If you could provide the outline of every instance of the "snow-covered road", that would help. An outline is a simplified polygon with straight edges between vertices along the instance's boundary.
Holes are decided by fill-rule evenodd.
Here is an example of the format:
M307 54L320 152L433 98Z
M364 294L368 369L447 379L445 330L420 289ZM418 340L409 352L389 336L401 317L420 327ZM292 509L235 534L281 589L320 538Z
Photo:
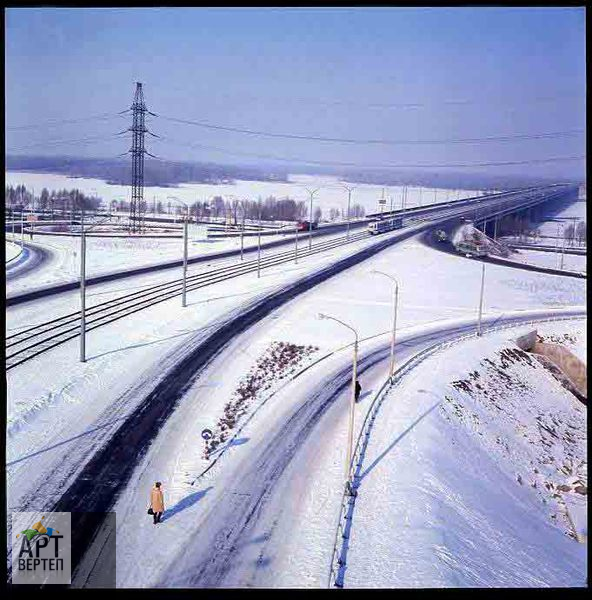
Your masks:
M214 587L319 586L325 585L331 556L334 529L330 525L338 513L344 475L344 446L347 427L347 414L350 350L343 350L316 364L277 393L244 428L223 459L192 485L185 485L185 495L170 506L162 526L153 529L143 510L146 491L157 474L190 469L186 460L195 450L202 421L190 418L199 410L198 398L204 381L217 381L224 370L224 358L216 359L187 393L187 399L161 431L156 442L142 462L115 508L118 515L117 542L118 561L117 574L118 586ZM362 343L360 375L365 391L357 408L356 429L360 427L364 413L385 378L389 351L387 335ZM474 320L466 319L445 323L401 337L397 357L402 361L426 347L474 330ZM527 314L488 318L489 323L512 322L519 323L535 317L564 314L570 311L533 311ZM156 555L140 558L137 553L147 539L160 549ZM87 578L94 572L83 569Z

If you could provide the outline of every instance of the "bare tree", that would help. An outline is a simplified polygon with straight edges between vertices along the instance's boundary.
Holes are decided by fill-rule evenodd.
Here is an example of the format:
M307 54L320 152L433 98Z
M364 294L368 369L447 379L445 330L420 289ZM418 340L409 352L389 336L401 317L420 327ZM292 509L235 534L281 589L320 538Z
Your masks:
M577 240L580 245L585 245L586 243L587 236L586 227L586 222L584 221L580 221L577 225L576 230L576 234Z

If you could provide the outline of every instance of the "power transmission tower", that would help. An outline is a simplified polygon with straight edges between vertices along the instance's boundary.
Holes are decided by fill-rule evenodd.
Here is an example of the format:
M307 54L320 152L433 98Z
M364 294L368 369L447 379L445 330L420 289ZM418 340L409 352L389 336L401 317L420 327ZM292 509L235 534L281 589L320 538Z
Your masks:
M136 81L136 88L133 103L131 107L132 113L132 126L129 130L133 133L132 146L129 151L132 156L132 190L128 228L131 233L141 233L144 229L144 220L145 204L143 196L144 194L144 155L148 154L145 149L145 133L150 133L145 125L145 116L148 111L145 104L143 94L142 83Z

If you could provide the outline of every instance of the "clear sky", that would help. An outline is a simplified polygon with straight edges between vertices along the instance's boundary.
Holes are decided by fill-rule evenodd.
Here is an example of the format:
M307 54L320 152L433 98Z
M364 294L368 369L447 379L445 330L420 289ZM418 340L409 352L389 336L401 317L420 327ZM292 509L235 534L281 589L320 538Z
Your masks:
M396 145L348 144L251 136L166 121L163 116L279 133L360 139L423 140L477 138L583 130L585 126L585 12L583 8L392 8L206 9L200 8L94 9L6 9L6 105L7 149L8 153L113 157L129 149L129 140L107 137L129 126L128 116L40 127L52 120L77 119L119 112L131 106L135 81L143 81L147 108L162 116L149 118L150 129L168 140L147 139L148 150L162 158L250 163L241 153L263 154L319 161L365 164L441 164L510 161L585 155L584 135L494 142ZM583 173L584 161L518 167L536 173ZM83 139L97 137L92 143L72 142L61 144L47 142ZM219 147L227 152L187 146L188 144Z

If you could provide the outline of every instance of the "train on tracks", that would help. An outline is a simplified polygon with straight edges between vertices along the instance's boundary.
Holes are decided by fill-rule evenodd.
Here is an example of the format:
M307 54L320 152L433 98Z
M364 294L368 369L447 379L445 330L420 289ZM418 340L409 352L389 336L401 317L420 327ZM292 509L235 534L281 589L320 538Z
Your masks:
M367 231L372 235L380 234L385 232L402 228L403 222L401 217L379 220L374 221L368 224Z
M300 221L298 221L297 226L297 231L305 231L314 230L318 228L318 223L316 222L311 222L304 220Z

